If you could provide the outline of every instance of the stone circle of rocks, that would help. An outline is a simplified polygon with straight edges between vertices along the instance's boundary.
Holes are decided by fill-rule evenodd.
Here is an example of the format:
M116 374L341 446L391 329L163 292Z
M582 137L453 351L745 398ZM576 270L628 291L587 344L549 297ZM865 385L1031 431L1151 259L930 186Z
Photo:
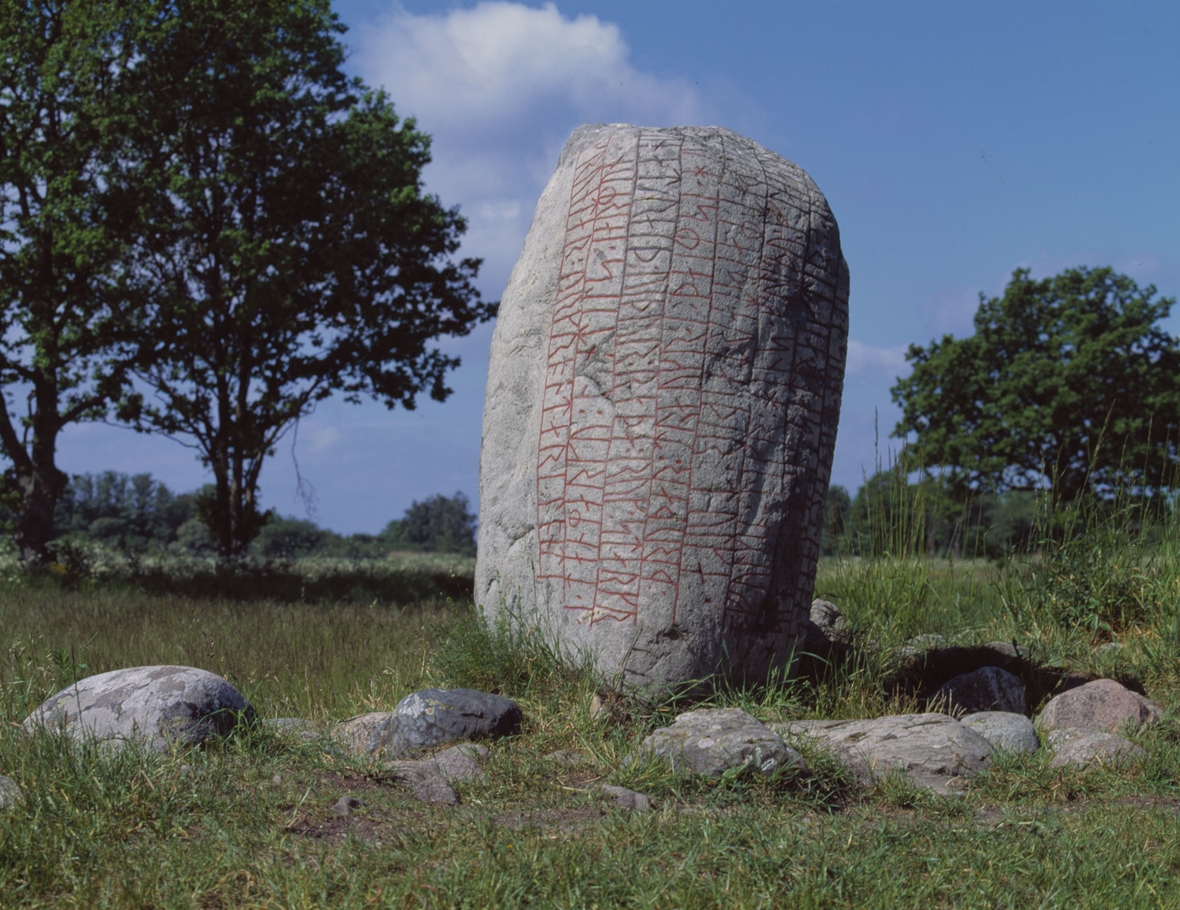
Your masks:
M234 686L220 676L201 669L178 666L146 666L111 671L87 677L53 695L32 712L22 725L27 733L38 727L63 731L77 741L90 739L112 746L136 742L154 751L167 751L174 746L199 745L211 737L227 735L239 722L251 722L256 715L246 699Z
M731 769L748 769L768 777L781 768L794 768L804 772L807 767L801 755L786 745L781 736L738 707L719 709L700 709L680 714L672 725L658 729L648 736L639 747L636 757L653 756L667 762L674 770L694 772L707 777L718 778Z
M950 713L965 714L987 711L994 711L1021 714L1026 710L1026 696L1024 683L1014 674L995 666L985 666L977 670L954 677L938 688L929 700L932 706Z
M1048 733L1050 744L1056 751L1051 766L1142 763L1150 758L1150 753L1116 733L1129 729L1141 730L1159 720L1165 711L1158 703L1109 679L1098 679L1069 690L1051 698L1037 717L1037 724Z
M570 654L589 655L605 679L638 692L669 690L719 672L755 679L799 649L811 599L846 358L848 277L835 220L822 194L803 170L750 140L719 127L648 128L598 124L574 131L536 208L532 225L502 300L490 352L481 455L480 522L474 598L488 617L544 632Z
M962 725L977 732L989 742L994 750L1014 753L1029 754L1036 752L1040 747L1040 741L1032 721L1025 714L1003 711L981 711L960 718Z
M330 730L330 736L351 753L396 758L453 741L505 736L519 733L523 716L520 706L508 698L471 689L436 689L432 688L413 693L402 699L392 712L372 712L342 721Z
M794 741L809 740L813 746L829 753L862 782L870 785L890 773L902 773L917 785L945 792L952 781L970 776L989 767L993 747L981 733L968 727L946 714L923 713L890 716L869 720L824 720L798 721L772 725L783 736Z

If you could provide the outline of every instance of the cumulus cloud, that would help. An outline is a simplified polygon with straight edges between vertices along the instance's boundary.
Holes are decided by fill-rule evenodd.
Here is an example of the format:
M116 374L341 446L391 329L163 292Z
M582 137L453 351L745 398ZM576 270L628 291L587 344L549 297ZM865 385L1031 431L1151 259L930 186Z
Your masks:
M849 377L891 380L910 371L905 358L906 346L885 347L868 345L850 338L848 345L846 373Z
M483 2L471 8L451 10L443 14L414 15L397 4L384 19L346 34L353 66L368 84L385 88L400 114L417 118L419 128L432 135L434 161L426 173L428 188L449 205L458 204L469 222L463 253L485 258L483 287L493 296L500 292L523 242L535 203L566 139L575 127L586 122L630 122L656 126L700 123L701 105L694 88L685 81L661 79L630 64L630 51L616 26L589 15L567 18L551 3L539 8L508 2Z

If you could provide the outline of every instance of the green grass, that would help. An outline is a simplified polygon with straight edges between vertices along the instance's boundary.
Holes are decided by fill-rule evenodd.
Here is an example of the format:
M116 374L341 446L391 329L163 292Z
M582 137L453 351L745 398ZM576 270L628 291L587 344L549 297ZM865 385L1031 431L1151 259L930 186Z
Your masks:
M710 781L681 776L650 762L624 764L642 737L686 706L610 699L604 720L589 716L595 680L586 667L571 665L536 635L482 626L466 601L437 586L428 597L355 597L398 573L423 585L438 572L470 586L470 563L453 568L405 561L397 567L350 564L314 597L295 597L287 580L265 595L266 576L223 575L224 588L208 582L218 570L140 569L0 580L0 770L21 784L25 800L0 816L0 905L7 907L977 907L1180 907L1180 718L1171 714L1136 738L1153 756L1137 769L1052 769L1045 754L1001 758L958 797L935 797L895 777L861 788L828 757L805 749L809 773ZM1166 705L1180 705L1180 559L1165 541L1142 547L1131 535L1090 535L1072 552L1047 548L1034 558L1000 564L896 556L824 562L816 590L845 609L862 650L856 659L815 679L776 679L743 690L719 686L703 703L741 706L764 719L873 716L917 707L888 683L896 668L895 645L930 631L964 644L1016 637L1047 664L1134 681ZM460 807L426 807L377 767L259 728L202 749L166 756L78 747L49 734L26 737L17 726L31 707L78 676L152 662L190 664L223 674L242 687L263 716L301 716L323 723L392 705L424 685L469 685L502 692L520 700L527 714L522 735L493 744L484 779L459 784ZM653 797L655 811L632 815L584 788L595 782L623 784ZM283 579L329 576L320 565L281 566ZM345 819L329 809L344 794L365 804ZM583 754L579 764L559 765L544 757L558 748ZM154 571L172 579L160 588L142 582ZM1119 650L1094 650L1112 639Z

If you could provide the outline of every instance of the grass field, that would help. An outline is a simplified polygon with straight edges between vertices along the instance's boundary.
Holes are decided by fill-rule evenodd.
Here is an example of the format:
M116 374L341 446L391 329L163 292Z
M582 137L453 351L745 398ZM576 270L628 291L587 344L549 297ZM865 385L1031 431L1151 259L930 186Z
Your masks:
M0 816L0 905L7 907L1036 907L1180 907L1180 719L1172 713L1136 738L1153 757L1134 769L1051 770L1045 755L1000 758L959 797L936 797L894 778L863 788L822 755L810 754L808 775L706 781L677 776L653 764L623 765L640 738L684 706L619 702L605 722L588 715L595 680L581 668L564 665L540 640L490 633L474 620L469 599L471 565L404 561L383 565L297 565L235 574L209 566L65 567L40 579L9 572L0 585L0 696L5 724L0 734L0 771L20 783L25 800ZM960 644L1016 638L1042 665L1121 678L1169 706L1180 704L1180 558L1158 534L1149 548L1126 534L1090 533L1069 545L1009 564L935 561L906 554L826 561L816 591L845 609L865 650L836 673L711 694L707 704L739 704L762 719L874 716L917 707L895 684L894 646L918 633L939 633ZM78 748L48 734L27 739L17 726L31 708L76 677L151 662L190 664L225 675L245 692L264 717L299 716L324 724L365 711L390 709L403 695L429 684L492 687L521 701L527 715L522 736L493 744L485 779L458 784L460 807L418 803L381 769L266 730L247 731L203 750L164 756ZM595 781L622 784L652 796L655 811L635 815L584 789ZM582 762L566 767L544 758L558 748L582 753ZM345 819L329 810L345 794L365 803Z

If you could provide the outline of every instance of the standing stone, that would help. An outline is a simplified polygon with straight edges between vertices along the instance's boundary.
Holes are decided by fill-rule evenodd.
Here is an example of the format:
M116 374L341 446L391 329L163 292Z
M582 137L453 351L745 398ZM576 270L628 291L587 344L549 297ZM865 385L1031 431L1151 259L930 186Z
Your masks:
M721 128L650 129L624 125L591 125L574 132L537 207L532 226L502 301L491 349L481 455L479 552L475 596L488 617L539 629L571 653L589 655L605 678L633 689L665 689L719 671L755 679L789 656L802 637L811 599L846 356L848 278L835 221L819 189L799 167L742 137Z

